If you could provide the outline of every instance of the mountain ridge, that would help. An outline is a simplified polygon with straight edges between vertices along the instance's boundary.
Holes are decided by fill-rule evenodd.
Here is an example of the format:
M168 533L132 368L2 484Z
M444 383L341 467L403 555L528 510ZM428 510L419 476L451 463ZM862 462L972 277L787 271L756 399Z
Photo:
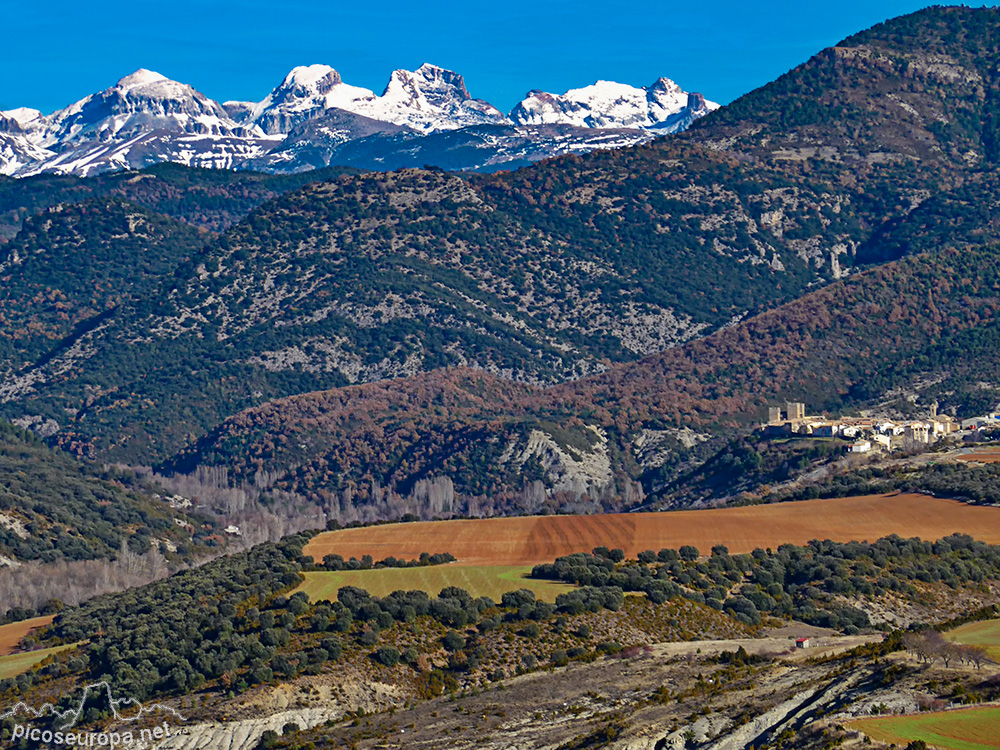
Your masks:
M345 83L335 69L326 65L296 66L262 101L217 103L192 87L141 68L108 87L48 116L22 107L0 115L0 174L23 176L45 173L88 175L168 161L219 168L251 168L287 172L337 164L337 150L323 147L362 138L350 128L323 133L323 127L302 128L320 119L357 120L355 129L406 133L422 149L419 137L485 126L518 127L520 136L533 142L528 162L567 151L594 148L585 130L612 127L629 131L625 144L648 140L646 129L664 133L681 131L713 108L699 95L689 95L663 77L646 90L601 81L590 89L612 86L617 97L592 97L585 103L573 102L539 117L509 117L487 102L471 97L460 74L426 63L414 71L394 70L382 94ZM295 150L284 148L275 158L268 158L292 132L312 139L318 147L309 158L299 160ZM549 131L533 125L573 125L569 144L546 137ZM378 168L382 157L377 143L361 166ZM462 169L484 169L483 158L461 162ZM502 149L493 149L492 160L505 164ZM622 109L645 107L645 114L621 114ZM582 119L578 111L585 108L591 115ZM317 165L317 153L327 157ZM482 142L475 133L468 140Z

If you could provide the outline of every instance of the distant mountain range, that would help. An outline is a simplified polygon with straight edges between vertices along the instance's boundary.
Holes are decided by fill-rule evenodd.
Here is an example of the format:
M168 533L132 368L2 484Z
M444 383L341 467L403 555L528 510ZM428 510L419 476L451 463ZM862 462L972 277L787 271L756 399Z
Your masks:
M382 94L345 83L337 71L326 65L297 66L261 102L214 102L192 87L143 68L103 90L47 116L35 109L21 108L0 112L0 173L19 177L48 173L87 176L115 170L141 168L165 161L200 167L245 168L269 172L294 173L335 164L378 169L431 165L444 168L487 171L524 164L559 154L642 143L662 134L680 131L718 106L662 77L646 89L605 81L558 95L534 90L508 114L470 95L460 74L426 63L415 71L395 70Z
M84 179L48 174L21 179L0 176L0 282L0 415L79 455L186 475L273 499L302 498L348 521L400 515L399 497L411 497L413 512L434 516L428 483L449 481L467 513L628 507L674 489L700 462L754 425L765 406L793 399L830 412L872 408L908 416L933 408L957 416L983 414L1000 404L1000 227L996 207L1000 201L1000 10L933 7L856 34L673 136L626 148L563 157L501 174L460 175L420 169L360 173L348 167L286 176L166 165ZM530 95L513 116L532 125L497 122L498 113L461 95L431 97L431 81L455 94L455 80L418 77L419 104L401 108L393 86L380 98L346 88L331 71L303 69L261 105L193 103L184 122L229 129L190 138L276 138L265 130L290 131L267 158L326 159L305 135L365 123L367 136L329 149L362 157L366 143L382 139L401 163L408 142L469 149L469 137L529 128L651 137L666 119L648 106L641 129L582 128L584 106L636 126L641 107L606 106L598 88L557 97ZM139 126L85 105L49 119L65 138ZM667 100L666 83L642 95ZM157 80L127 90L176 85ZM739 455L717 462L738 469ZM578 124L545 122L564 115Z

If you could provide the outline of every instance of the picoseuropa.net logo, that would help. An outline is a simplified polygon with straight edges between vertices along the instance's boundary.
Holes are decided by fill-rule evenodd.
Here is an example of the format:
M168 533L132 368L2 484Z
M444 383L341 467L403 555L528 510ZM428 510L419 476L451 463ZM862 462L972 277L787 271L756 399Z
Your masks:
M135 698L115 699L107 681L87 685L74 708L61 709L49 702L37 709L21 701L0 716L0 720L13 720L12 741L16 744L23 743L64 747L125 748L134 744L146 746L174 735L177 731L164 716L168 716L177 721L184 721L183 716L172 707L156 704L145 706ZM88 705L100 705L103 701L112 713L116 726L114 730L102 731L73 730ZM153 714L160 714L154 720Z

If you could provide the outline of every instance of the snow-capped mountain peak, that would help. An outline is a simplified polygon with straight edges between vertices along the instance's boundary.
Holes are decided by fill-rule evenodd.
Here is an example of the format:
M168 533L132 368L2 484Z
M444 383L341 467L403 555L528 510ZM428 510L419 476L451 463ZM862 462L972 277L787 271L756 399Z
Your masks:
M415 71L398 69L393 72L383 94L374 100L364 103L355 111L370 118L407 126L419 131L431 132L456 129L472 125L504 123L508 121L501 111L484 101L471 98L461 74L425 62Z
M332 67L324 65L309 65L295 68L283 79L282 83L254 108L250 118L268 133L286 133L298 124L315 118L332 109L344 110L373 120L406 127L423 132L433 132L457 129L471 125L507 123L502 112L486 102L471 97L460 74L425 62L416 71L394 70L381 96L376 96L371 90L346 84Z
M118 81L115 88L126 90L139 86L158 83L164 81L170 81L167 77L159 73L145 69L138 69L137 71L123 78Z
M415 70L395 69L381 94L345 83L336 69L323 63L294 67L262 101L213 101L189 85L142 67L108 87L48 116L26 107L0 112L0 174L27 175L50 172L84 175L124 168L141 168L165 160L205 167L245 167L286 172L336 164L381 168L396 165L437 163L455 169L496 169L500 164L521 163L562 153L642 143L662 134L682 130L717 106L664 77L644 89L604 80L558 95L534 90L507 116L489 103L472 97L461 74L426 62Z
M646 90L652 92L652 91L663 92L669 94L682 94L684 93L679 85L671 79L664 77L660 77Z
M526 98L511 111L510 118L516 123L526 125L563 124L593 128L622 128L661 129L667 132L682 128L673 126L683 121L690 125L691 113L688 109L690 95L670 79L661 77L649 87L640 88L609 81L599 80L593 84L558 95L536 90L529 92ZM717 106L696 98L708 108L695 117L706 113Z
M345 84L337 70L327 65L315 64L294 68L266 98L254 106L249 116L264 132L272 134L286 133L299 124L322 115L327 110L333 108L354 111L358 102L375 99L374 91Z
M160 131L229 136L255 134L232 120L218 103L206 97L189 85L172 80L152 71L141 69L117 82L115 86L87 97L52 115L40 144L51 149L54 145L62 150L69 146L93 140L104 141L118 137L128 137L151 131Z
M292 69L282 82L280 88L286 88L299 87L318 90L323 93L332 86L342 83L341 75L333 68L327 65L319 64L304 66L298 66Z
M24 107L20 107L0 112L0 116L16 123L23 132L31 132L39 129L45 127L45 118L39 110Z
M411 104L419 108L423 102L432 103L431 106L440 106L446 103L467 101L472 98L465 86L464 77L459 74L425 62L415 72L398 69L393 72L382 96L404 101L408 99Z

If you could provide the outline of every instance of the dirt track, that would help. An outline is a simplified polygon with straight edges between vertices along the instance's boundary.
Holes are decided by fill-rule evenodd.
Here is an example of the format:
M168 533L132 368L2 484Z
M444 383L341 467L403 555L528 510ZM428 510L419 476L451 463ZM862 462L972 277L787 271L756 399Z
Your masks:
M726 651L735 651L742 646L748 654L762 654L779 655L788 660L799 661L812 657L833 655L862 645L881 640L882 634L864 634L866 635L843 636L839 635L812 637L810 647L805 649L797 649L793 637L772 637L749 639L712 640L662 643L653 647L654 655L660 657L695 656L710 656Z
M530 565L548 561L565 554L589 551L599 545L623 549L630 558L645 549L677 548L690 543L706 555L714 544L725 544L732 553L745 553L757 548L774 548L784 543L803 544L815 538L842 541L875 539L892 534L934 540L958 531L993 544L1000 543L1000 508L973 506L955 501L912 494L897 494L708 510L585 516L549 516L395 524L330 532L316 536L303 551L319 562L327 554L336 553L348 558L370 554L377 560L390 556L415 560L422 552L435 553L451 552L464 565Z

